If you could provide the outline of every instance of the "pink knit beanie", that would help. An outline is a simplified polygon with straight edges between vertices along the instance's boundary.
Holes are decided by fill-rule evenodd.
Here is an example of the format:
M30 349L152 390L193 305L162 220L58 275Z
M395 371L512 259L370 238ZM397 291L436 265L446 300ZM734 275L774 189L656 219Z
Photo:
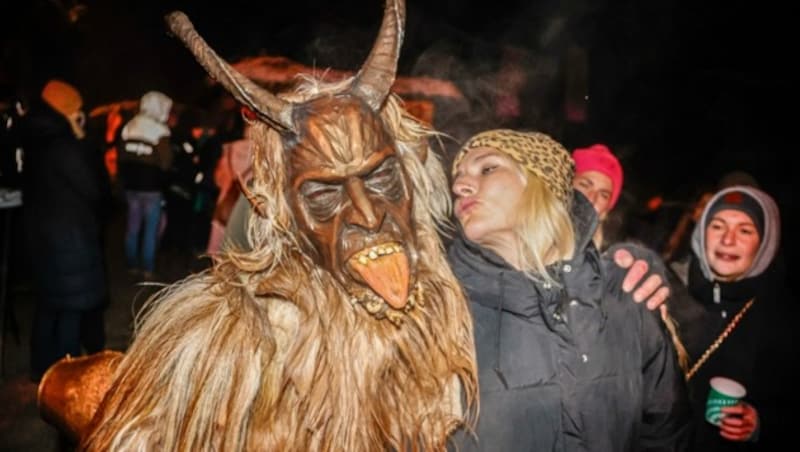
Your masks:
M623 183L623 170L618 160L612 153L608 147L602 144L595 144L587 148L580 148L573 151L572 155L576 165L576 175L588 171L597 171L609 177L612 182L612 194L609 205L609 210L613 209L620 195Z

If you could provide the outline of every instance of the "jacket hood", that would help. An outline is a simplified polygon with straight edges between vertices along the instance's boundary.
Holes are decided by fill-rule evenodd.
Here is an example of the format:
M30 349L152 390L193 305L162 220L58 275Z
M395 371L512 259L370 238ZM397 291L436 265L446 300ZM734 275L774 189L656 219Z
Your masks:
M454 240L449 250L449 257L453 270L466 290L472 300L488 308L504 310L523 316L530 316L538 312L538 306L535 302L534 293L530 282L524 274L516 270L501 257L492 251L477 244L465 238L459 226L459 234Z
M530 316L539 311L538 302L535 302L537 295L532 288L541 284L532 280L514 268L500 256L492 251L466 238L459 224L458 233L449 250L449 256L454 271L470 294L480 295L472 298L487 307L500 309L524 316ZM573 196L571 214L576 240L575 247L576 253L571 262L575 264L582 262L584 253L582 251L590 244L594 230L598 223L597 215L593 207L586 197L576 190ZM556 264L548 267L549 271L558 273L561 266ZM495 305L502 302L502 306Z
M598 216L590 201L579 190L574 190L573 200L571 208L571 214L574 230L576 243L575 244L576 255L580 254L578 251L586 248L591 240L595 231L599 224Z
M145 94L140 101L140 112L126 124L123 129L121 135L123 140L138 140L147 142L151 144L156 144L161 138L170 136L170 131L166 124L172 105L172 100L167 96L162 93L156 91L152 91Z
M156 91L151 91L143 95L140 102L139 114L149 117L161 123L166 123L173 103L172 99L160 92Z
M701 272L708 281L714 281L714 276L708 263L705 251L705 226L709 218L710 209L722 197L731 192L742 192L754 198L761 208L764 216L763 235L757 254L750 269L737 280L751 278L762 274L769 266L775 257L778 250L780 239L780 217L779 210L773 198L766 193L753 187L745 186L732 186L716 193L706 205L701 217L695 226L692 237L691 244L693 252L698 260Z
M161 138L170 136L170 132L167 126L148 117L141 115L137 115L128 122L123 128L121 135L123 140L134 140L143 141L154 145L158 143Z

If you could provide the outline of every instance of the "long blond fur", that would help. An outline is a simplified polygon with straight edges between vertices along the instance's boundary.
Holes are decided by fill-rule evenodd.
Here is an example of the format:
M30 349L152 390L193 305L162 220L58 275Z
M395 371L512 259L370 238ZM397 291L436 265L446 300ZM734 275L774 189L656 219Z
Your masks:
M445 450L448 436L456 427L475 421L477 380L470 313L462 292L445 259L436 229L447 222L450 205L446 177L435 154L426 147L433 132L406 114L397 98L390 97L381 112L382 121L397 140L399 154L414 189L413 212L420 256L417 270L424 293L425 304L410 311L401 327L376 319L348 301L348 296L330 274L315 265L300 249L293 219L284 196L284 151L277 133L260 123L254 123L254 182L250 194L260 215L253 215L247 231L254 251L220 254L212 270L191 277L164 290L150 301L137 326L134 340L118 370L114 382L95 419L92 433L81 443L85 450L159 450L182 451L215 450L316 451ZM340 91L342 84L322 85L307 79L294 96L294 101Z

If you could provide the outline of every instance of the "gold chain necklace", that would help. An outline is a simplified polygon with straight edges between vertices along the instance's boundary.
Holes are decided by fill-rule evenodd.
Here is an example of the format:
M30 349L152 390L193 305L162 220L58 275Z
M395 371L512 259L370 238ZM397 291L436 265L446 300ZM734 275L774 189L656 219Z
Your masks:
M724 330L706 350L698 360L686 374L687 382L708 359L712 353L718 349L721 344L729 335L737 325L746 312L747 312L754 302L755 298L752 298L747 302L730 322Z

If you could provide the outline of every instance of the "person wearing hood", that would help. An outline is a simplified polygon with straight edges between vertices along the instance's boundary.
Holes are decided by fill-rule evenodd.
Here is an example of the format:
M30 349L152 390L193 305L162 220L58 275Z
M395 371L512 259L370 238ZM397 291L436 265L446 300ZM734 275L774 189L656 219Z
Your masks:
M85 351L91 353L100 351L105 345L103 311L108 301L104 253L102 243L103 228L101 215L105 202L110 201L110 183L104 170L100 148L92 145L85 132L82 96L74 86L64 81L54 79L47 82L41 93L41 103L35 104L24 118L23 127L24 169L22 174L24 246L36 298L36 306L31 334L31 379L37 382L51 365L66 355L79 356Z
M480 411L474 432L460 430L453 439L459 450L594 451L685 450L691 425L686 387L671 338L657 314L631 301L631 295L620 288L624 271L599 253L592 240L598 217L588 199L573 189L574 161L562 145L543 133L492 129L471 137L454 158L452 188L460 230L449 250L449 262L471 301L479 375Z
M782 303L785 299L782 266L778 257L780 234L779 210L774 200L766 193L754 187L739 185L717 191L706 205L693 231L691 245L692 252L688 259L671 265L677 279L671 308L680 326L680 334L691 358L688 378L696 426L695 449L705 451L780 450L782 441L792 437L789 425L792 394L783 392L794 382L784 358L796 355L792 348L793 325L789 324L791 306ZM704 420L706 400L712 377L727 377L743 385L746 393L742 402L722 410L723 416L719 427Z
M123 128L121 134L121 143L118 159L120 181L125 191L128 208L127 224L125 236L125 253L129 271L143 270L146 279L152 278L155 267L155 258L162 212L163 192L168 170L172 163L172 154L168 121L173 100L159 91L150 91L142 96L138 113Z

